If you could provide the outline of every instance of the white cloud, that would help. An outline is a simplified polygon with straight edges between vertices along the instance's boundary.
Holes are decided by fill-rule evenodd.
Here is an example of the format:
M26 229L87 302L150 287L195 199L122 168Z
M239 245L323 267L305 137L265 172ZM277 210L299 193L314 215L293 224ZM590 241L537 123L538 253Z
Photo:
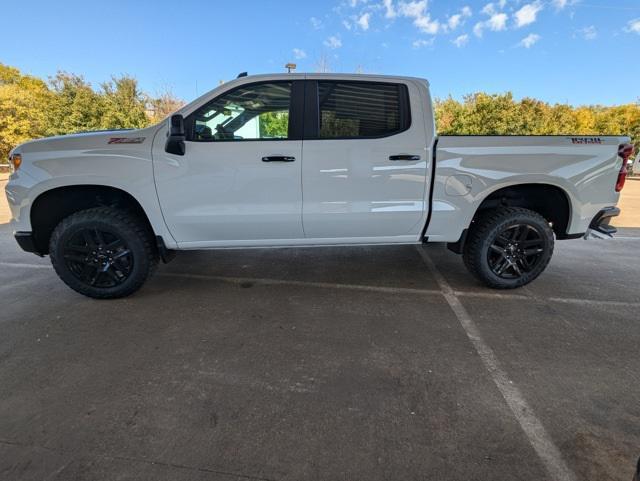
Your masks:
M427 0L408 1L410 2L402 1L398 4L397 14L405 17L413 19L413 24L424 33L435 35L441 30L446 30L446 25L441 25L438 20L432 20L427 10Z
M346 20L343 20L342 23L344 27L348 30L351 30L352 28L352 26L350 22Z
M293 48L293 54L296 60L297 59L303 59L307 57L307 55L305 51L301 49L295 48Z
M495 15L495 14L504 9L507 3L507 0L499 0L497 3L497 9L496 7L496 3L492 2L488 3L482 8L481 12L486 15L491 16ZM469 8L468 6L464 8Z
M427 6L427 0L420 0L418 1L404 2L400 2L399 7L400 14L406 17L415 18L423 17L425 15Z
M418 28L425 33L434 35L437 34L440 29L440 22L437 20L432 21L428 15L421 17L415 19L414 24Z
M486 22L486 26L493 31L501 31L506 29L507 19L508 21L508 15L504 13L497 13L492 15L490 19Z
M342 42L339 37L335 36L330 36L324 41L324 45L328 47L328 48L335 49L342 47Z
M535 2L525 5L515 13L516 25L519 28L533 23L536 21L537 15L543 8L543 4L538 0L535 1Z
M506 0L499 0L497 3L491 2L486 4L481 11L484 14L490 16L486 21L476 23L473 29L473 34L480 38L483 36L485 28L494 31L501 31L506 30L509 17L509 15L501 11L506 5Z
M597 38L598 34L597 30L595 26L591 25L591 26L586 27L579 30L578 31L579 34L586 40L593 40Z
M551 2L553 6L554 6L556 10L562 10L568 6L576 5L581 0L552 0Z
M483 13L487 15L492 15L495 13L496 13L495 7L493 3L488 3L483 7L482 12Z
M460 14L456 14L449 17L447 22L448 26L451 30L455 30L460 24L462 19L462 15Z
M480 38L483 36L484 26L484 22L479 22L477 23L476 23L473 29L473 31L474 35Z
M483 13L488 14L492 11L488 20L481 22L477 22L473 28L473 34L479 38L483 38L484 30L487 29L497 32L506 30L509 16L505 13L497 11L493 3L488 3L483 10Z
M628 25L626 31L630 33L632 32L635 33L640 34L640 18L638 18L628 22Z
M447 25L450 30L454 30L460 25L464 24L464 19L471 16L471 10L467 5L461 9L460 13L455 14L450 16L447 21Z
M434 42L435 38L431 38L430 40L426 40L422 39L417 40L412 43L413 48L417 48L416 49L428 46L432 46Z
M383 5L385 9L385 17L388 18L394 18L398 15L397 14L396 10L393 4L393 0L383 0Z
M371 14L369 13L363 13L358 19L356 23L361 29L365 31L369 29L369 25Z
M322 26L322 21L315 17L311 17L309 21L314 29L320 29Z
M519 46L521 46L528 49L530 48L538 42L541 38L539 35L535 34L529 34L529 35L520 41Z
M451 42L459 48L463 47L464 46L468 43L469 39L469 35L465 34L459 36L454 40Z

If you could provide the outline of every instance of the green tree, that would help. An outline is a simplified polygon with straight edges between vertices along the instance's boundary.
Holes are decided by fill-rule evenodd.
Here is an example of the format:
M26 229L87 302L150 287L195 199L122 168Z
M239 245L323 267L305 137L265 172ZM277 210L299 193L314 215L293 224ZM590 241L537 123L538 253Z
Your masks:
M260 138L286 138L288 133L288 121L289 117L287 112L267 112L259 115Z
M171 90L166 89L154 98L148 99L148 112L150 115L150 121L154 124L161 121L180 108L184 105L184 101L175 96Z
M6 160L11 149L24 141L46 135L48 131L48 119L45 111L54 98L44 81L31 76L23 75L16 69L0 63L0 159Z
M102 84L102 99L103 109L100 125L101 129L142 128L147 126L151 122L147 113L147 96L139 90L137 80L127 75L120 77L112 77L111 81Z
M101 129L104 108L103 100L81 76L60 72L49 82L56 97L50 107L48 133L52 135L57 135L75 132Z

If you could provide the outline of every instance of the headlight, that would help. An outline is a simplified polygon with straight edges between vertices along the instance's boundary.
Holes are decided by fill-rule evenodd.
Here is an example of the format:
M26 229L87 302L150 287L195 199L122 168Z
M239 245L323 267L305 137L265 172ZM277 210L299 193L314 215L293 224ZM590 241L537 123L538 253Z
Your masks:
M22 160L21 154L14 154L10 156L9 160L11 168L12 173L14 172L20 167Z

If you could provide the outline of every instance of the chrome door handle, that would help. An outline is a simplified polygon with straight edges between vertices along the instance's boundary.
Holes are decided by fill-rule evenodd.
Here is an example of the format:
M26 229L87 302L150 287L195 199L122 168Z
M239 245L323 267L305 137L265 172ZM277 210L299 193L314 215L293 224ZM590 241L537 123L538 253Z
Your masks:
M264 156L266 157L262 157L262 161L265 162L293 162L296 160L295 157L287 156Z

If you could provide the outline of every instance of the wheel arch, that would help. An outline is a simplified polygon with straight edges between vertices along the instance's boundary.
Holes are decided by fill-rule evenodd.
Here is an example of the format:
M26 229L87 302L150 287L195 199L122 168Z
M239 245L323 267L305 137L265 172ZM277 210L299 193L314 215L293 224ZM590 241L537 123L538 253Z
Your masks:
M40 193L33 201L30 211L30 220L36 251L40 254L48 254L49 248L49 242L52 232L61 220L76 212L83 210L101 206L106 206L118 208L132 212L144 223L145 227L151 234L155 235L154 230L148 216L138 199L128 192L116 187L98 184L76 184L78 185L61 186L52 188Z
M478 206L473 217L474 221L483 210L500 207L519 207L531 210L541 215L551 223L555 234L558 239L566 238L571 219L572 211L570 197L564 189L556 185L548 183L522 183L501 187L489 193Z
M567 233L571 224L572 208L571 197L564 188L550 183L518 183L499 187L487 193L477 207L468 226L464 230L457 242L447 244L448 248L458 254L462 253L468 232L473 226L475 221L482 213L491 208L508 207L519 207L528 209L538 213L550 222L557 239L561 240L574 238Z

